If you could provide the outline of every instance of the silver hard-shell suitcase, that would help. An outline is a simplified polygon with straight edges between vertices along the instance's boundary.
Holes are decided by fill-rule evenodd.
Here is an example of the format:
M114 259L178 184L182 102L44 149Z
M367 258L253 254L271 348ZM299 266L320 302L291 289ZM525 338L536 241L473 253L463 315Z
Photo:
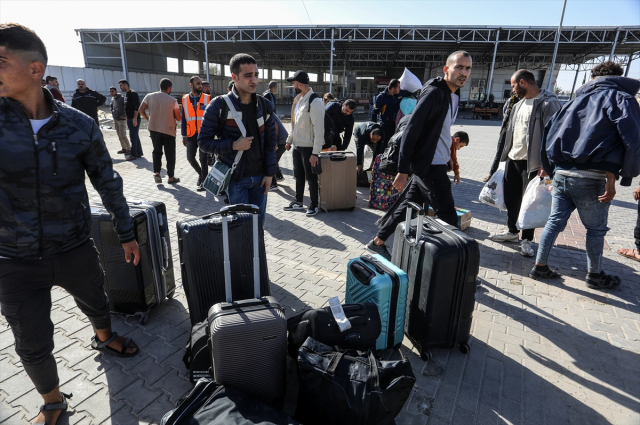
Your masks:
M259 208L254 205L240 204L226 207L221 210L224 254L225 292L227 302L215 304L209 311L208 318L213 376L216 382L240 389L269 403L284 394L286 374L287 336L287 324L283 310L275 298L270 296L260 297L259 249L258 218ZM253 213L253 236L254 298L240 301L232 301L229 250L228 215L234 211L244 211Z

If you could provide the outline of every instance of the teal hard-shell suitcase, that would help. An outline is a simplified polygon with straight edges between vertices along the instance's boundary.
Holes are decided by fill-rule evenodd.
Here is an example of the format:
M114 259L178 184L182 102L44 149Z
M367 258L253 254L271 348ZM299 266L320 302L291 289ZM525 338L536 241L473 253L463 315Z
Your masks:
M404 338L404 327L408 286L408 277L405 272L380 255L371 256L365 255L349 261L348 266L345 303L361 303L370 302L375 304L378 309L382 325L381 333L376 342L376 349L381 350L392 348L399 348Z

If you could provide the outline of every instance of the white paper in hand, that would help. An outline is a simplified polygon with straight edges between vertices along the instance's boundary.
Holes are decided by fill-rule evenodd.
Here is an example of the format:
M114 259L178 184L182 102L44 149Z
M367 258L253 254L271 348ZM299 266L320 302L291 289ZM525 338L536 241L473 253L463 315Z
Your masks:
M339 299L338 297L333 297L328 300L331 311L339 327L341 332L351 328L351 325L345 314Z

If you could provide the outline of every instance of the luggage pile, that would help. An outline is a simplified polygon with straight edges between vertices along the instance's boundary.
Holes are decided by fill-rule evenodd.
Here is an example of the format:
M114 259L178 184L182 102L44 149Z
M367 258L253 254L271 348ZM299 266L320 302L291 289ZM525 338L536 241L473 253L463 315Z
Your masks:
M336 297L329 300L329 306L305 311L287 320L282 307L271 295L263 233L256 206L243 204L224 207L219 213L176 222L182 277L193 331L183 359L195 387L161 422L166 425L205 423L268 424L392 424L409 397L416 380L409 362L399 350L405 334L427 361L432 347L457 347L467 353L479 266L479 250L476 242L454 227L427 216L420 206L410 203L405 222L397 226L391 262L380 255L365 255L350 260L347 266L345 305ZM127 263L119 269L111 261L112 228L102 210L94 208L94 236L107 277L105 287L116 311L129 314L147 312L175 290L164 205L142 201L130 205L143 258L137 267Z

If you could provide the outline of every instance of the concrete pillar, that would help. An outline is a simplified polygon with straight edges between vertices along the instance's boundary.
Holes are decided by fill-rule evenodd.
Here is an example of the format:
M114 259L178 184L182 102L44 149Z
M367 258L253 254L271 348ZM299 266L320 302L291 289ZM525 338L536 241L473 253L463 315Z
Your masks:
M497 31L492 62L489 78L487 89L487 95L486 100L488 101L491 93L493 80L493 76L495 67L495 62L497 53L497 49L499 41L500 28Z
M210 78L210 74L208 56L208 47L207 36L207 32L205 29L203 34L204 36L204 46L205 60L206 80L211 84Z
M331 39L330 56L330 60L329 81L329 93L332 93L332 84L333 80L332 76L333 70L334 40L334 30L335 29L331 28Z

